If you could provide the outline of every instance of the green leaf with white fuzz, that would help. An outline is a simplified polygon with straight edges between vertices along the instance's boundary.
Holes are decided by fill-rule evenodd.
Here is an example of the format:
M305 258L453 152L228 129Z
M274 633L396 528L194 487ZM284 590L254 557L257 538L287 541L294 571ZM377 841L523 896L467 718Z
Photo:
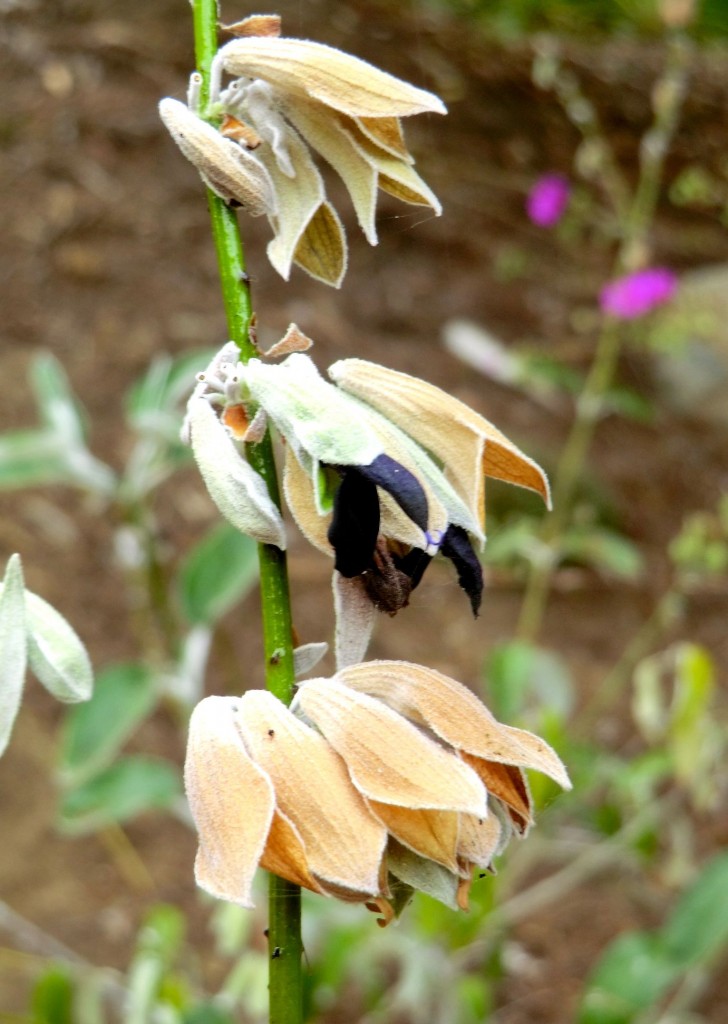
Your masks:
M28 665L39 681L54 697L63 702L72 703L88 700L93 690L93 671L85 646L65 618L49 604L37 595L26 592L26 606L28 626Z
M27 662L27 636L24 581L20 556L16 554L11 557L7 566L0 601L0 755L5 751L21 701Z
M360 406L322 378L311 359L303 353L294 353L278 365L267 365L256 359L250 360L245 369L245 381L253 398L262 406L297 454L302 450L315 460L331 465L368 465L385 449L368 423L366 414Z
M193 453L211 498L221 513L234 527L260 543L272 544L282 549L286 548L285 528L279 511L270 497L264 480L240 454L216 413L206 398L194 395L188 404L187 424Z

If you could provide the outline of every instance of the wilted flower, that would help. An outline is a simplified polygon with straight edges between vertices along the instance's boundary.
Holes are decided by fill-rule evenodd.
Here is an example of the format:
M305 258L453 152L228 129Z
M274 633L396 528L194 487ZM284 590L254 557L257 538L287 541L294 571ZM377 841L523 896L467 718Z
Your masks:
M326 197L323 181L308 148L317 151L341 177L351 196L359 223L370 244L376 244L375 211L378 188L411 204L428 206L439 216L440 203L414 169L402 135L400 118L424 111L446 112L437 96L402 81L361 60L329 46L305 40L282 38L274 34L280 22L275 16L255 16L230 28L241 36L222 47L212 65L212 111L225 115L219 130L211 129L224 146L193 121L203 123L197 112L171 100L163 100L159 111L176 141L212 189L228 201L237 202L254 213L266 212L276 235L267 250L271 263L286 280L293 262L318 279L338 287L346 269L347 248L342 223ZM224 72L236 77L223 89Z
M560 174L548 174L539 178L532 187L528 195L526 205L527 213L531 221L538 226L547 228L555 226L564 214L571 195L571 188L567 178Z
M325 382L308 356L296 351L276 366L252 358L245 366L235 361L235 346L225 346L205 373L188 405L187 432L212 498L231 522L260 541L285 546L283 525L262 480L236 449L230 435L242 441L256 441L263 417L269 417L287 441L283 487L288 505L303 533L315 547L334 556L337 609L339 664L362 660L371 628L373 607L394 614L405 606L433 556L439 553L450 559L477 615L483 588L482 570L473 545L484 541L486 475L537 490L548 503L548 483L542 470L484 418L431 384L362 360L342 360L328 370L335 384ZM353 633L359 644L349 645Z
M361 902L381 894L387 884L382 870L387 831L373 818L363 799L352 785L343 762L320 734L296 717L269 692L255 690L240 698L208 697L196 707L191 718L185 772L186 791L200 839L195 868L197 883L213 895L251 908L253 877L258 865L315 892Z
M217 896L250 906L252 877L258 865L322 894L365 903L389 920L394 914L390 901L400 902L402 886L425 891L455 909L466 909L473 867L488 870L513 833L524 835L532 822L532 806L523 768L540 770L568 789L571 784L560 760L547 744L531 733L499 724L471 692L447 676L407 662L383 661L349 666L331 679L310 680L301 687L290 711L267 692L250 691L241 698L206 698L192 716L185 776L190 804L201 840L196 865L197 883Z
M635 319L645 315L671 299L677 289L678 281L677 277L669 268L655 267L638 271L621 277L607 284L600 293L600 305L603 312L620 319Z

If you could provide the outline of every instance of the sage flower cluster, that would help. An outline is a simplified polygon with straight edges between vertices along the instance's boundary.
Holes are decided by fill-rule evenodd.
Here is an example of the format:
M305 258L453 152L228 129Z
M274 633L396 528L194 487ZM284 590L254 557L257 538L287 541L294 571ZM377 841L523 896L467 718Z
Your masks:
M559 758L545 742L529 732L499 723L464 685L424 666L400 661L374 661L344 668L331 678L312 679L302 684L290 710L267 691L250 690L241 697L208 697L197 706L192 717L186 767L186 787L200 842L195 867L197 883L213 895L249 907L253 906L252 882L259 866L321 895L366 905L387 925L415 890L425 892L454 909L466 909L474 869L488 871L514 834L525 835L532 823L532 803L523 769L536 769L569 789L569 778Z
M475 616L485 588L479 553L486 539L485 483L488 476L530 489L551 504L545 472L489 421L427 381L359 358L340 359L322 376L308 352L312 343L293 323L278 344L243 363L235 343L225 343L198 377L182 427L211 498L227 521L260 543L285 549L288 541L284 516L248 456L270 428L284 449L283 490L285 505L305 538L333 561L336 673L302 682L289 709L269 691L249 690L240 697L207 696L192 713L185 770L186 789L199 840L195 871L198 884L215 896L252 907L254 875L259 867L323 896L366 905L386 925L419 889L455 909L466 909L474 869L488 872L513 835L526 835L534 814L525 771L536 769L568 789L569 777L553 749L529 732L500 723L463 684L423 666L401 661L364 661L377 611L393 616L405 608L435 556L448 560ZM293 263L327 284L339 285L346 268L346 241L340 219L327 197L313 151L332 166L349 191L360 226L370 243L376 244L375 212L378 189L440 214L439 202L415 171L399 119L425 111L445 113L441 100L338 50L314 42L281 37L278 17L258 14L228 28L236 38L219 49L211 67L210 104L200 108L200 80L193 75L186 104L168 98L159 105L163 122L208 186L226 202L270 221L274 236L267 249L272 266L287 280ZM320 642L294 650L296 675L309 673L326 649Z
M287 280L294 263L313 277L338 288L347 268L347 243L341 219L326 196L324 181L311 153L316 152L338 174L349 192L359 225L371 245L377 244L375 217L378 189L408 203L427 207L439 216L441 204L417 172L404 140L400 118L424 112L446 113L437 96L400 80L338 49L311 41L280 37L280 18L256 15L228 28L238 36L221 47L213 63L210 104L205 111L199 106L199 76L193 75L186 104L168 97L160 102L160 115L175 141L215 194L255 216L266 215L275 234L266 251L273 267Z

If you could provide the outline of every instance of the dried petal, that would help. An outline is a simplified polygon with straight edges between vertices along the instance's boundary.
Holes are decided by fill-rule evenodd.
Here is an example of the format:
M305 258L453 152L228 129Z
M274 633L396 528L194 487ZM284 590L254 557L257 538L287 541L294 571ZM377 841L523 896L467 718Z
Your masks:
M360 117L353 119L357 129L368 139L380 148L394 156L408 163L413 163L414 161L405 144L400 120L396 117Z
M296 246L293 261L313 278L337 288L340 286L346 271L348 259L347 243L343 226L334 208L327 202L322 202L309 221Z
M323 44L300 39L251 37L231 41L218 52L218 59L232 75L265 79L282 92L308 96L354 117L384 117L403 116L429 111L445 113L445 107L436 95L408 84L376 68L364 61Z
M264 353L265 357L271 359L286 356L294 352L304 352L309 350L314 344L310 338L301 332L297 325L293 323L288 327L284 336Z
M550 503L550 493L547 479L542 469L491 424L464 404L433 385L414 377L359 359L346 359L333 364L328 371L330 377L344 390L355 395L384 414L442 462L456 489L480 522L484 522L484 476L490 476L534 490Z
M251 760L245 749L236 725L236 717L240 703L237 698L209 697L198 704L191 717L185 769L185 784L191 811L199 836L199 848L195 865L195 874L198 885L213 895L252 908L252 879L262 855L273 820L275 801L273 786L268 775Z
M260 543L273 544L282 549L286 547L285 530L280 513L270 497L264 480L241 456L207 399L193 395L188 404L188 419L190 442L202 476L211 497L224 517L234 526Z
M316 104L296 98L296 102L288 102L285 107L286 116L310 146L325 159L342 179L351 197L359 224L370 244L376 244L375 212L378 184L375 169L354 146L351 138L343 130L339 119L329 111L322 111Z
M325 892L310 872L303 841L299 832L291 820L276 809L264 851L260 860L260 867L289 881L324 896Z
M484 789L477 777L461 760L428 738L416 727L381 702L331 680L310 680L299 688L296 700L307 717L313 720L332 746L345 760L353 782L367 798L404 807L464 811L483 815L487 813Z
M488 761L535 769L549 776L565 789L572 788L566 770L555 752L541 739L528 732L500 724L470 690L454 680L426 667L402 661L374 661L350 666L337 673L337 678L346 685L384 701L391 707L414 722L425 726L454 748Z
M498 799L505 805L517 831L524 834L532 823L532 802L524 774L518 767L485 760L463 753L462 758L478 774L490 795Z
M328 644L324 642L315 642L297 646L293 651L294 674L297 679L311 671L321 660L325 656L328 651Z
M272 182L263 164L253 155L229 139L224 138L218 131L191 111L185 104L167 97L159 103L160 116L184 155L194 164L208 186L219 196L227 202L233 201L241 205L250 215L276 214L276 201Z
M280 35L281 27L281 19L279 15L252 15L229 25L220 24L220 29L237 37L258 36L276 37Z
M389 834L405 846L422 856L441 864L453 872L458 870L457 852L458 840L458 814L452 811L405 808L369 799L368 805L374 815L386 828Z
M327 883L366 895L379 893L379 872L386 840L386 831L373 818L362 799L351 784L345 765L320 734L293 716L287 708L267 691L249 691L240 703L239 725L247 750L255 761L270 777L275 789L277 807L295 826L303 842L310 871L325 887Z
M459 818L459 831L457 849L458 859L466 865L465 869L469 875L472 864L482 868L489 868L494 857L500 852L502 837L506 834L496 814L490 814L483 819L472 815L462 814Z

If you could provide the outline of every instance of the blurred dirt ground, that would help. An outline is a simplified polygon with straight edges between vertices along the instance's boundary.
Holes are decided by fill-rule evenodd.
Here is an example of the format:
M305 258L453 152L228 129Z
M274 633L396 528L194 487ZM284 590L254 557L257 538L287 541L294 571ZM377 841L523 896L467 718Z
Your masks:
M26 374L33 353L49 348L62 362L91 416L93 451L120 467L129 443L123 426L122 394L158 351L173 352L220 343L225 336L203 190L160 126L155 105L164 94L182 98L192 62L189 5L178 0L13 0L0 4L2 262L0 352L4 390L0 429L33 425ZM417 117L406 129L420 172L444 202L440 220L382 196L377 249L361 240L349 207L332 184L351 242L350 270L340 293L296 273L284 284L263 258L268 226L246 219L244 232L262 338L274 340L292 320L315 339L319 365L353 353L429 378L475 406L548 467L553 465L569 423L570 403L549 409L480 377L443 351L440 328L450 317L471 317L507 341L529 341L578 369L587 366L594 337L579 329L609 268L609 253L578 240L569 249L526 221L522 201L532 179L546 170L569 172L577 138L551 97L533 88L526 42L504 48L417 4L300 0L277 5L287 33L341 46L445 97L451 115ZM127 828L144 870L114 834L88 839L63 839L54 832L53 747L60 710L31 679L10 748L0 767L0 894L16 911L92 963L125 967L143 908L156 899L178 902L187 909L202 946L208 941L192 879L193 837L174 821L145 817ZM711 507L728 480L726 434L696 421L673 419L663 410L651 426L611 417L601 427L590 461L622 530L645 550L649 570L641 584L626 586L582 571L558 577L544 632L545 642L564 653L585 693L594 686L642 621L665 580L664 546L689 510ZM110 552L114 527L80 496L60 489L38 489L0 499L0 555L22 552L29 586L63 611L87 642L96 666L135 656L121 576ZM661 920L660 891L638 892L639 879L611 877L594 882L520 926L515 937L537 967L532 981L506 974L499 993L498 1024L564 1024L598 951L620 930ZM378 627L371 655L422 661L476 685L487 649L513 633L520 593L495 575L476 623L446 568L428 575L408 611ZM659 47L627 40L571 43L566 49L599 107L626 169L633 165L638 138L649 117L649 90L660 63ZM709 166L726 150L728 79L719 54L699 53L672 171L700 155ZM655 261L681 269L728 260L728 237L713 215L663 208L655 231ZM291 554L297 629L304 641L330 637L329 564L297 541ZM172 546L189 546L214 518L191 470L160 492L156 509ZM38 961L10 950L34 947L7 928L0 933L0 1016L22 1013ZM721 667L728 661L727 596L715 591L695 598L679 633L707 645ZM255 597L225 623L223 640L246 667L259 664ZM182 760L176 725L160 713L144 726L133 746ZM728 1020L728 982L709 989L698 1009L714 1024ZM648 361L635 352L622 367L626 382L650 391ZM704 822L699 841L704 855L727 842L728 826ZM521 276L503 274L513 254L526 254ZM261 685L259 671L245 667L239 687ZM249 13L226 4L226 21ZM225 674L221 656L212 673Z

